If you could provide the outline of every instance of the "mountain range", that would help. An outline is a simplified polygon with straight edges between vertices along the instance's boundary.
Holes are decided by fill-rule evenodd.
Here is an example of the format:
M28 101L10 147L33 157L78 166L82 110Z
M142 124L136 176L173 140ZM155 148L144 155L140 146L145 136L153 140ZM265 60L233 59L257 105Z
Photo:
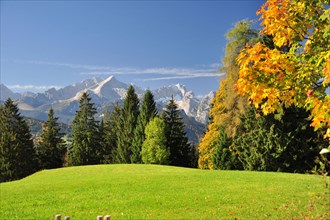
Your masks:
M100 119L106 110L112 111L116 103L122 104L124 100L129 85L119 81L113 76L111 76L105 79L101 78L95 78L87 79L60 89L51 88L43 93L34 93L28 92L20 93L16 93L12 91L3 84L0 84L0 102L4 102L8 98L15 100L22 114L27 117L46 121L48 110L52 107L60 122L70 124L75 114L79 107L79 100L83 92L88 92L97 110L97 117ZM182 116L186 125L187 136L191 136L192 142L197 142L200 135L204 132L205 126L208 120L208 114L210 107L210 102L213 98L215 93L211 91L208 95L202 96L196 96L192 91L188 91L184 85L176 84L162 87L152 90L157 107L161 111L167 105L169 100L173 97L181 110ZM133 85L140 101L143 97L145 90L137 85Z

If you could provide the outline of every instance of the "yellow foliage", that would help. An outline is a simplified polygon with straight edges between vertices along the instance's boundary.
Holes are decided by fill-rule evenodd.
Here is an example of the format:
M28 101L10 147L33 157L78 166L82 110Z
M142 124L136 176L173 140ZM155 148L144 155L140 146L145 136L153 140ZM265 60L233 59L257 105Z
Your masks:
M212 121L208 126L206 134L205 134L200 143L198 148L199 154L198 166L202 169L213 169L212 158L212 154L213 154L218 137L220 124L221 124L221 114L222 116L224 110L223 101L225 97L224 87L225 89L227 82L227 80L223 80L220 84L220 89L218 90L217 91L215 96L211 103L211 106L213 106L210 111L210 117L213 117Z
M240 115L243 114L248 104L247 97L239 95L237 91L236 83L238 79L239 69L236 60L240 50L246 45L255 43L258 35L257 31L251 29L251 22L244 20L236 23L234 28L229 31L226 36L229 41L226 46L226 55L223 59L224 68L226 72L226 79L221 81L219 90L217 92L211 104L212 107L209 114L211 119L208 126L207 131L203 138L201 140L198 148L199 152L199 158L198 163L200 168L205 169L212 169L214 168L212 159L213 153L218 144L219 138L220 127L224 128L227 137L231 138L235 136L240 120Z
M257 14L261 15L262 27L261 34L273 37L275 48L269 48L263 43L259 43L251 47L247 47L243 49L237 59L240 66L239 79L237 83L237 89L240 94L244 95L248 95L249 99L256 107L260 107L264 114L278 112L282 112L283 107L288 107L292 105L305 108L311 111L312 125L317 129L325 127L327 131L325 137L330 137L329 126L330 128L330 98L325 92L325 88L329 88L330 78L330 10L324 8L324 2L321 0L312 2L308 0L294 1L296 0L267 0L265 4L258 10Z

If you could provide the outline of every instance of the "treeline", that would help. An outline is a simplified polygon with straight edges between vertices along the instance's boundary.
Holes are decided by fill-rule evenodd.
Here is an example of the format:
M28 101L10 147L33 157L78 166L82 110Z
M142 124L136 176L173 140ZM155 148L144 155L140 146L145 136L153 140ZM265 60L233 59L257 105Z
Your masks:
M260 96L258 89L248 97L238 93L237 88L240 78L240 67L237 61L240 52L244 49L261 42L270 48L274 48L273 37L271 36L260 35L258 30L253 29L251 22L245 20L237 23L234 28L227 33L228 42L226 48L223 60L223 69L226 73L226 78L220 82L220 87L211 103L210 120L207 131L199 144L199 167L203 169L226 169L295 172L303 173L310 171L316 166L320 150L327 147L329 142L322 137L322 130L316 131L310 126L311 122L309 117L311 113L303 108L292 105L290 106L280 103L284 110L265 115L265 108L268 106L256 105L251 104L251 96L255 99L261 100L262 104L270 99L266 96ZM287 47L277 48L284 53L289 50ZM272 59L270 57L264 56L262 60ZM255 65L252 59L250 65ZM263 112L259 107L264 107ZM269 96L275 95L270 92ZM273 68L270 65L266 68Z
M83 93L79 103L79 109L76 113L72 125L72 143L68 144L63 140L64 134L60 132L60 128L57 117L55 117L53 109L49 109L48 120L43 125L39 141L34 144L26 122L19 112L17 105L9 98L0 108L0 182L9 181L19 179L31 174L38 170L57 168L65 166L73 166L99 164L128 163L162 164L187 167L197 167L197 153L195 147L188 142L178 107L173 98L159 115L152 93L147 90L142 101L141 106L133 86L129 86L123 106L117 104L112 112L107 111L101 121L95 120L96 109L88 93Z

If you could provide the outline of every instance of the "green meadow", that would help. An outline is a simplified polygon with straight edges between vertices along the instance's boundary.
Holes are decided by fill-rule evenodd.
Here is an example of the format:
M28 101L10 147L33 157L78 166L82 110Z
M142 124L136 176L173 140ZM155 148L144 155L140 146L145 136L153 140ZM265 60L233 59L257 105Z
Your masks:
M325 189L325 182L330 180L320 176L283 173L236 171L214 171L154 165L98 165L96 166L83 166L41 171L21 180L0 184L1 190L1 212L0 219L54 219L55 214L69 215L72 220L96 219L97 215L111 215L111 219L252 219L330 219L330 195L329 188Z

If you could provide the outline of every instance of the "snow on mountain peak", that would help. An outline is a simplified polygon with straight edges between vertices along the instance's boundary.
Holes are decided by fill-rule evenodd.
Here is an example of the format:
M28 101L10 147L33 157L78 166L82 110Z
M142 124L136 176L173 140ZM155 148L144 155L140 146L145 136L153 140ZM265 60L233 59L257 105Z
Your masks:
M121 93L116 92L126 88L127 90L128 86L128 85L117 80L114 76L111 76L98 83L92 90L92 92L101 98L105 98L109 100L115 101L122 98L122 97Z
M187 92L185 86L181 84L177 84L174 86L176 86L179 91L180 91L182 96L185 96L186 92Z
M29 109L31 111L42 112L43 113L48 110L46 106L55 105L54 109L66 118L70 118L75 112L79 106L79 100L84 92L89 93L94 103L100 107L109 105L111 103L122 102L126 95L129 85L119 81L114 76L110 76L105 79L93 77L93 78L84 80L78 83L73 84L60 89L48 89L45 93L35 94L20 94L12 92L2 84L0 84L1 90L1 98L2 100L7 97L16 97L19 101L21 107L23 106L25 110ZM172 97L173 97L181 110L182 108L187 115L193 117L199 122L206 123L208 119L209 104L214 96L214 92L207 94L209 95L197 97L192 91L188 91L184 85L180 84L165 86L152 90L155 100L159 106L165 106ZM145 90L134 84L135 91L140 99L142 99L145 92Z

